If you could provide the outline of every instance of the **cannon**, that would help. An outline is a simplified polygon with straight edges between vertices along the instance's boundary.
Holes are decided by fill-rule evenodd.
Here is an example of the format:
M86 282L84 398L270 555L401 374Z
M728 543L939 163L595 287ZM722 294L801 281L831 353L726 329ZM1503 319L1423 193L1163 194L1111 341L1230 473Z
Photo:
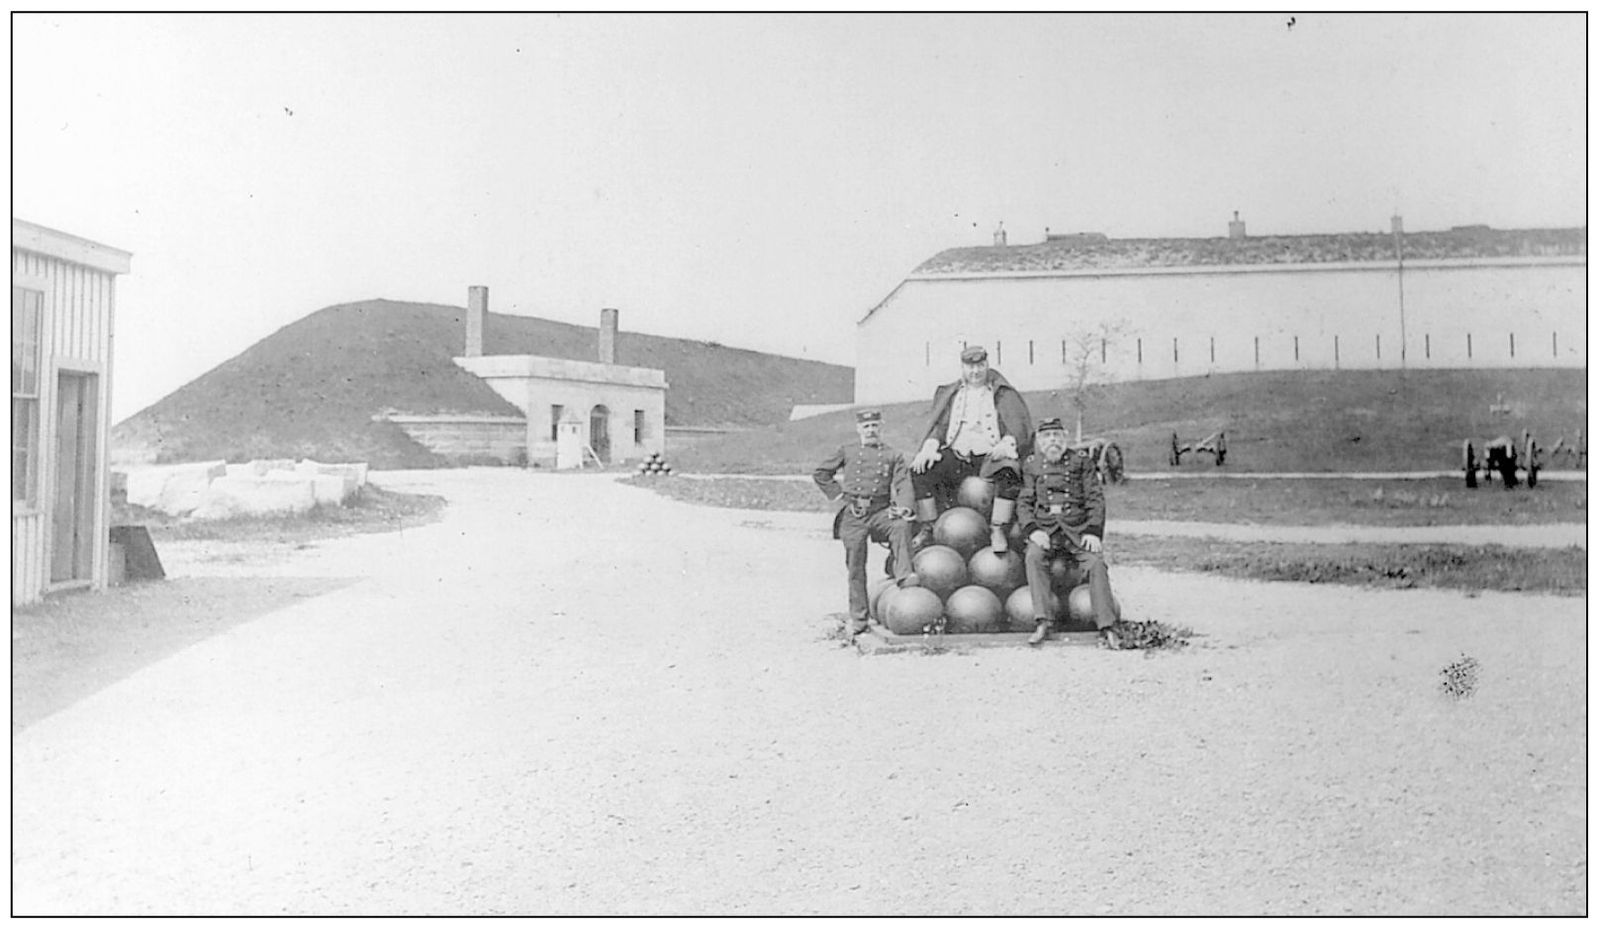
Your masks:
M1171 432L1171 447L1169 461L1170 466L1179 466L1183 460L1183 456L1189 453L1199 456L1206 454L1213 456L1215 466L1223 466L1227 452L1226 431L1222 429L1206 437L1182 444L1177 432Z
M1527 429L1518 443L1506 434L1486 441L1481 447L1485 458L1477 458L1475 441L1467 439L1463 443L1461 465L1465 475L1466 488L1478 488L1477 469L1484 469L1483 480L1490 482L1494 472L1500 477L1505 489L1511 489L1519 484L1519 471L1524 470L1526 487L1535 488L1542 467L1540 447Z
M1071 446L1071 451L1083 452L1091 457L1095 463L1098 477L1102 484L1111 484L1124 483L1127 479L1122 449L1115 442L1102 438L1086 439Z

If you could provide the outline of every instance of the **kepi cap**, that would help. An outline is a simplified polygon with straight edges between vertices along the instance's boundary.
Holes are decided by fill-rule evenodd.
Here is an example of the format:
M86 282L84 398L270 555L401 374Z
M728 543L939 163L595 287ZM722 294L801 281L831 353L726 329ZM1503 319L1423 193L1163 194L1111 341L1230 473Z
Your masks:
M975 363L987 361L988 356L987 350L982 346L969 346L963 349L960 355L960 360L964 363Z
M856 422L860 423L873 422L879 422L882 420L881 411L877 409L858 410L855 415Z
M1055 430L1058 431L1067 431L1059 417L1052 417L1040 420L1036 428L1037 433Z

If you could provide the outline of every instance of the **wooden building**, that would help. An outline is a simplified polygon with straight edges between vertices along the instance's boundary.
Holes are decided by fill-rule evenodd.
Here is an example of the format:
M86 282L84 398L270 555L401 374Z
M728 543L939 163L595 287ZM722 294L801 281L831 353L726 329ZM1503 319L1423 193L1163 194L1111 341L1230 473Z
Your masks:
M12 605L35 603L47 593L79 587L103 588L107 584L110 510L108 457L116 275L129 272L131 253L13 218L12 413Z

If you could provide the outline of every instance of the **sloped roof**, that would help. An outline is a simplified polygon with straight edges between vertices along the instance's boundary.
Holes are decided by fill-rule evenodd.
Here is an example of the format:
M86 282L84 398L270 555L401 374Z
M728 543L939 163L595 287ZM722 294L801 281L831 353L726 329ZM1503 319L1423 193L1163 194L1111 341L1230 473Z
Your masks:
M1106 239L1073 237L1026 245L952 248L941 252L917 267L909 277L1063 272L1102 269L1244 266L1396 261L1396 244L1390 232L1247 237ZM1585 256L1586 228L1502 230L1482 226L1402 234L1402 253L1406 260L1432 260L1527 257Z

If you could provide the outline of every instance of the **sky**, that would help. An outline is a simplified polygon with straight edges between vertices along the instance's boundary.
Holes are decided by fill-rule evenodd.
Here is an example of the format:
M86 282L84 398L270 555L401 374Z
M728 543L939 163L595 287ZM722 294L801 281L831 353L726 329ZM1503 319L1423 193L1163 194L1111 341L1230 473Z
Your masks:
M469 285L488 286L491 310L595 326L602 307L619 308L622 328L854 365L856 322L923 261L946 248L990 244L1000 222L1014 245L1041 241L1045 232L1099 231L1113 237L1222 236L1234 210L1252 235L1387 230L1394 212L1414 231L1477 223L1506 228L1585 225L1586 26L1583 15L1256 14L767 15L12 14L12 215L133 252L132 273L119 280L113 419L126 418L286 325L332 304L375 298L465 305Z

